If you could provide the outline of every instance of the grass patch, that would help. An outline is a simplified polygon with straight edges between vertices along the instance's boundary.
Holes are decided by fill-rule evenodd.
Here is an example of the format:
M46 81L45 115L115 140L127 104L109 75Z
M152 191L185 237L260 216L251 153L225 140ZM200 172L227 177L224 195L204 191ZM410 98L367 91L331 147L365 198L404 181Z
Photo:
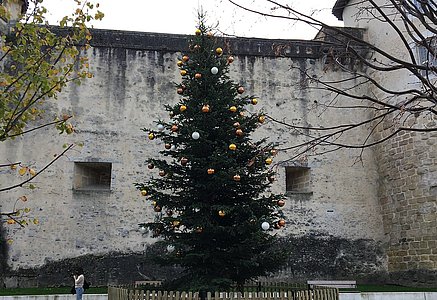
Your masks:
M26 295L43 295L66 294L70 294L71 287L55 287L51 288L14 288L0 289L0 296L5 296ZM85 294L107 294L107 287L92 287L86 290Z
M415 287L408 287L396 285L358 285L356 289L340 289L341 292L437 292L437 286L429 288ZM70 294L71 287L54 287L52 288L14 288L0 289L0 296L8 296L31 295L41 295ZM86 291L85 294L107 294L107 287L92 287Z

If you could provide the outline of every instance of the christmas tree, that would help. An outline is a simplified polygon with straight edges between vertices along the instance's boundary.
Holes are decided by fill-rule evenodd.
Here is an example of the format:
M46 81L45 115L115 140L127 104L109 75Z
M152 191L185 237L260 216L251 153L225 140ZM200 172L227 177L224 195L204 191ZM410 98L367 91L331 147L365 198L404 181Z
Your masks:
M195 34L189 41L189 53L183 55L177 63L182 77L182 82L175 87L180 97L179 103L164 107L170 114L170 121L158 120L155 130L144 128L150 140L161 139L166 147L160 152L162 159L148 158L148 167L152 173L156 172L160 176L152 177L147 183L135 183L141 194L153 202L156 219L139 225L150 230L166 246L160 258L161 263L180 266L185 270L179 282L181 288L216 290L226 289L235 284L240 286L249 280L280 268L286 256L285 252L276 249L278 239L272 231L283 227L285 223L280 207L284 205L283 196L269 193L269 186L274 182L274 172L271 167L276 151L273 145L265 140L253 141L250 136L265 120L263 113L251 113L246 109L248 105L256 105L258 100L253 96L247 96L243 86L235 83L228 77L229 65L235 60L232 56L226 55L219 42L224 40L215 37L201 20Z

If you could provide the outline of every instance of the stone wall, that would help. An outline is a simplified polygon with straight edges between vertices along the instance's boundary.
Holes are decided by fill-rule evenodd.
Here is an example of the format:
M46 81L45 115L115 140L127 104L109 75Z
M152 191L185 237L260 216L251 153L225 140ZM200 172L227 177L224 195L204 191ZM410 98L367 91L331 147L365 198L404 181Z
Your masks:
M435 144L436 133L425 133L405 132L398 135L388 143L381 145L379 157L380 161L380 195L385 233L389 239L388 250L388 272L396 273L402 281L415 281L419 284L424 284L427 278L437 279L437 216L437 196L434 191L437 184L437 172L435 152L437 148ZM415 270L422 276L416 276L413 271ZM402 276L403 271L409 275Z
M150 235L139 230L138 223L153 219L155 213L152 206L141 198L133 183L144 181L151 173L144 162L147 157L154 156L165 146L158 141L148 141L141 128L155 126L154 121L165 117L164 105L178 100L174 82L181 81L176 63L186 45L187 36L96 30L94 34L94 45L86 54L90 60L90 67L95 76L79 86L71 85L62 93L56 102L46 102L46 110L50 116L65 113L73 113L76 132L73 136L59 136L54 130L47 128L34 135L0 144L0 156L7 160L31 164L38 170L55 155L62 151L62 144L69 142L84 142L84 147L76 147L37 178L35 190L16 190L2 195L2 210L9 210L18 196L26 193L33 216L40 220L40 224L22 229L11 226L6 227L5 237L13 239L6 259L12 279L27 273L41 284L49 284L41 275L59 278L56 284L62 284L68 277L70 265L83 265L86 272L113 275L100 277L96 282L103 284L129 274L126 278L142 277L140 256L145 256L155 241ZM350 278L385 272L384 234L377 194L377 169L372 151L367 151L362 155L363 165L354 164L358 151L346 150L319 156L309 156L304 159L310 175L309 187L306 193L288 195L284 210L287 226L277 234L299 242L292 260L299 259L299 268L280 276L314 279L319 278ZM323 112L323 106L314 105L316 99L320 103L332 101L332 95L312 85L296 67L302 68L315 75L322 75L327 79L341 79L343 75L340 71L326 69L320 42L313 42L249 39L227 40L225 49L236 56L229 75L260 100L254 110L262 109L275 119L317 126L328 126L342 122L350 122L367 116L353 112ZM81 189L74 186L78 163L91 165L101 163L112 164L109 189ZM304 140L305 136L274 122L268 122L255 133L255 139L267 136L269 141L278 142L283 148ZM285 193L287 177L285 169L294 153L280 151L274 162L279 162L274 192ZM119 257L129 257L129 262L114 269L111 260L100 260L99 257ZM7 185L22 180L10 170L1 175ZM366 137L365 133L342 136L348 140L356 143ZM361 256L363 248L373 256ZM299 253L305 253L307 260L303 260ZM52 276L54 272L64 276Z
M388 270L397 282L408 282L416 284L437 280L437 195L435 191L437 184L436 133L422 132L401 132L387 142L379 146L375 152L379 167L378 194L380 201L384 230L384 234L387 238ZM344 11L345 26L358 27L366 29L367 39L374 45L400 59L409 61L409 54L406 48L399 44L399 37L397 32L386 23L379 21L378 12L363 9L362 1L350 0ZM375 139L381 139L393 134L394 130L402 126L408 127L423 128L435 126L435 116L423 114L415 116L400 115L385 119L376 132ZM383 72L373 71L372 76L377 82L388 90L399 92L407 89L414 89L421 90L420 82L415 76L405 70L391 72ZM379 0L375 2L389 15L394 16L392 20L400 32L405 32L402 21L397 14L390 11L392 5L385 0ZM390 99L392 105L400 105L412 95L404 95L396 97L390 97L381 90L374 87L369 90L382 99ZM386 59L375 54L374 58L385 63ZM415 42L409 41L411 48L415 52ZM419 19L411 17L410 21L419 24ZM425 37L428 33L424 31Z

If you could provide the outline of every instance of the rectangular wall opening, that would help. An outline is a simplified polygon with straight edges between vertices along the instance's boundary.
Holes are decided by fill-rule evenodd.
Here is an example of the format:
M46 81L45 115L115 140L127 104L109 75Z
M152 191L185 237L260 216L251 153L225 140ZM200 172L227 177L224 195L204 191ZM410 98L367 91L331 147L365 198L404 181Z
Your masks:
M293 193L311 193L310 184L310 168L306 167L298 166L286 166L286 192Z
M112 163L104 162L74 162L74 181L73 188L76 190L103 190L110 191L111 187L111 181Z

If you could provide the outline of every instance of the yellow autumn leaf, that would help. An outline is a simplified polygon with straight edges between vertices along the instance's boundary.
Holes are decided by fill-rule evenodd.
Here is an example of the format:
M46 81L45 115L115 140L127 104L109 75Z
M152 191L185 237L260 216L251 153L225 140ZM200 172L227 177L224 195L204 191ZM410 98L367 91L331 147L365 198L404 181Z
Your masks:
M7 224L15 224L16 223L15 220L11 219L8 219L7 222Z
M40 224L39 223L39 220L37 219L33 219L33 223L36 225Z
M26 202L27 201L27 197L24 195L22 196L20 196L19 199L20 200L23 202Z
M23 167L21 168L20 168L18 172L20 176L21 175L22 176L26 173L27 169L28 168Z
M7 242L9 245L13 244L14 241L12 239L8 239Z
M29 170L29 174L32 176L35 176L36 175L36 171L34 169L30 168Z

